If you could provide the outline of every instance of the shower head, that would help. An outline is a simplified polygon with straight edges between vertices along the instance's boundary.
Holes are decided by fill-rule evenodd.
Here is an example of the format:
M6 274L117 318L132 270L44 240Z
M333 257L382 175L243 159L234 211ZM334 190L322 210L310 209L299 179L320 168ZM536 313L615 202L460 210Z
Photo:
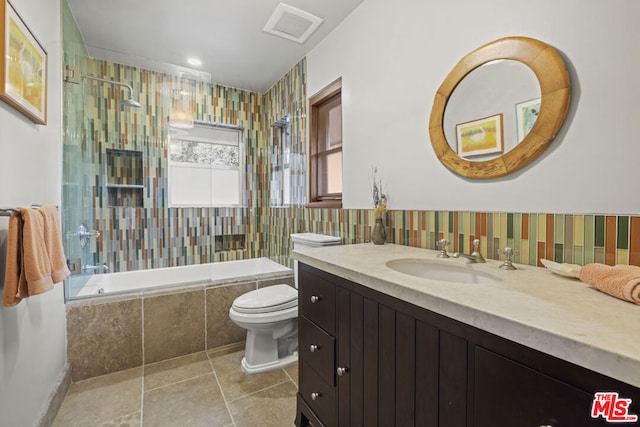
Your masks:
M139 102L134 99L134 93L133 89L130 85L123 83L115 81L105 79L82 74L82 78L84 78L97 81L126 87L129 91L129 98L121 100L119 104L122 106L125 106L138 108L143 106Z
M271 126L275 128L286 128L290 123L290 118L289 113L278 120L274 122Z
M130 99L122 100L120 101L120 105L123 106L124 106L139 108L143 106L137 101L132 98L128 98Z

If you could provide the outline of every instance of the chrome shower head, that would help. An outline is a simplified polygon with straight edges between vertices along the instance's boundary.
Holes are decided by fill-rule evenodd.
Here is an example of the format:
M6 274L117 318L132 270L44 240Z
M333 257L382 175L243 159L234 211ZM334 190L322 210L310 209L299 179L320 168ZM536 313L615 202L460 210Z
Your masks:
M271 124L272 127L277 128L286 128L290 123L290 118L289 113L278 120Z
M129 90L129 98L121 100L119 104L122 106L139 108L143 106L139 102L134 99L134 93L133 89L130 85L123 83L106 79L91 76L82 74L82 78L84 78L97 81L125 87Z
M120 101L120 105L126 107L130 107L139 108L143 106L137 101L132 98L128 98L130 99L124 99Z

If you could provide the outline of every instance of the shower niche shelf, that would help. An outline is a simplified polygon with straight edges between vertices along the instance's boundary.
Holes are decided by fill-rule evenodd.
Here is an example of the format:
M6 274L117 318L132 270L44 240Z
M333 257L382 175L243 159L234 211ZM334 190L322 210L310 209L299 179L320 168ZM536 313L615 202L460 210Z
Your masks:
M144 185L143 153L141 151L112 149L106 149L106 184L107 206L112 207L119 207L123 206L132 207L143 207Z

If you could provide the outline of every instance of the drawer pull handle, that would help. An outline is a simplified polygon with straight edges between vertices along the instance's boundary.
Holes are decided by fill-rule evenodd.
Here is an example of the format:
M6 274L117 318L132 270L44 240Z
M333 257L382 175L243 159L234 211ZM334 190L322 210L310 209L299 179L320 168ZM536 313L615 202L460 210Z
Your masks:
M337 370L337 374L338 376L342 376L349 371L347 367L338 367Z
M316 295L313 295L310 297L311 303L318 303L316 302L320 301L320 297Z
M313 392L312 394L311 392L311 399L315 401L319 398L321 397L321 393L317 392Z
M321 348L317 345L311 344L309 348L310 352L315 352Z

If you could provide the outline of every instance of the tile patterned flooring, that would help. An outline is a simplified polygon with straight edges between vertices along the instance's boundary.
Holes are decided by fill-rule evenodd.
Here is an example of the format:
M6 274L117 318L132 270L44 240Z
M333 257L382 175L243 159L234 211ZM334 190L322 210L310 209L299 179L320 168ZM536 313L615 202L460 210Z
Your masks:
M236 348L201 352L73 383L70 388L52 427L152 427L193 427L197 426L216 427L285 427L294 425L298 376L298 364L286 368L259 374L248 375L241 372L240 363L245 350Z

